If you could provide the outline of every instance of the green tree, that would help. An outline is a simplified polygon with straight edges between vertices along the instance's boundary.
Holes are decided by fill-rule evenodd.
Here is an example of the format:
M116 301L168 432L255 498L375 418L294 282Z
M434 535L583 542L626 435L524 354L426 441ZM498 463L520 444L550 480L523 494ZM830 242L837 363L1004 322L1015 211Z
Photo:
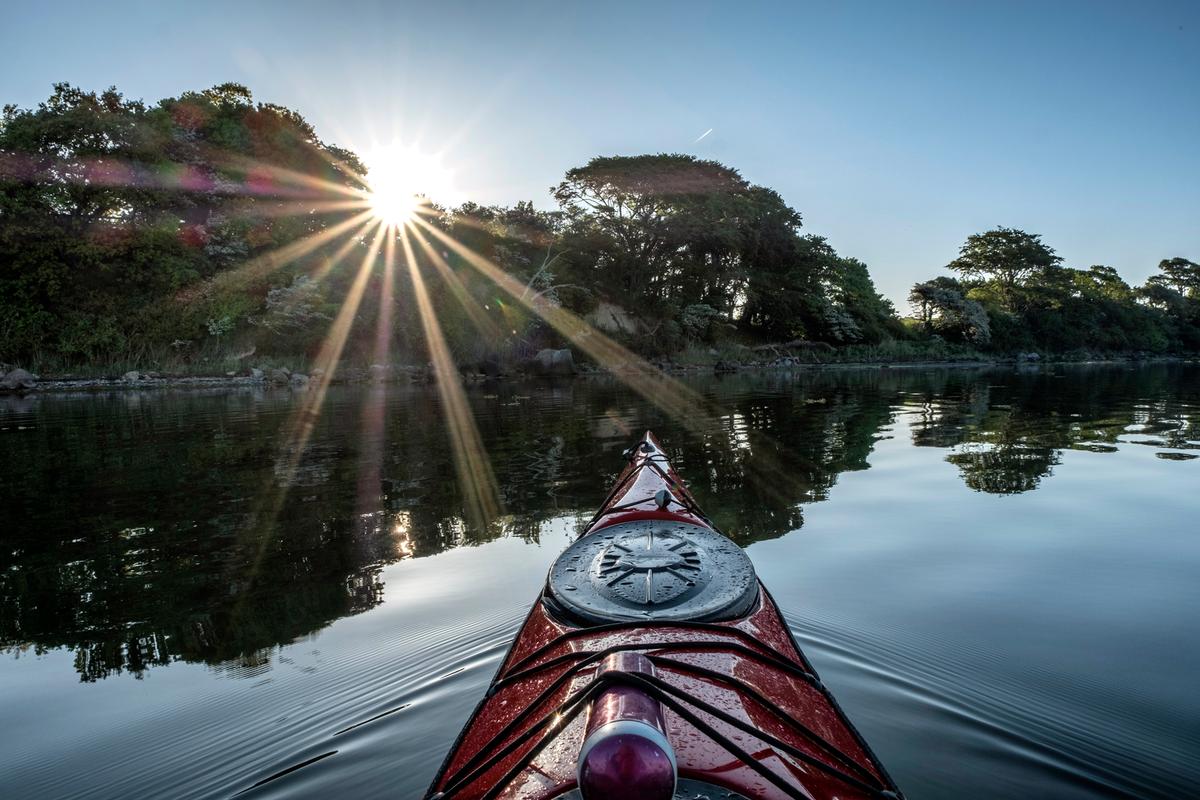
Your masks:
M865 263L853 258L838 257L825 276L826 287L827 319L831 320L827 338L837 342L849 342L856 341L875 343L900 333L900 327L892 303L877 292ZM848 333L839 333L833 322L844 327L843 319L849 319Z
M918 314L918 318L926 331L935 332L949 339L979 346L989 344L991 336L989 317L981 304L964 296L961 284L952 278L941 276L932 280L915 284L909 294L909 300Z
M1182 294L1189 297L1200 298L1200 265L1192 261L1179 257L1159 261L1160 281L1175 289Z
M1042 243L1040 235L1032 234L1016 229L1000 227L983 233L970 235L960 250L960 256L948 264L947 268L962 275L965 279L993 283L997 288L1007 308L1014 308L1019 290L1027 279L1060 263L1062 259L1050 248Z
M580 282L623 298L676 306L702 302L730 314L734 297L744 282L740 250L742 229L753 210L752 188L733 168L687 155L659 155L595 158L583 167L572 169L552 191L568 223L564 246L573 252L572 263Z
M1182 258L1173 258L1160 261L1160 273L1150 277L1144 286L1138 290L1138 295L1144 304L1162 313L1170 325L1174 340L1181 348L1193 351L1200 348L1200 268L1194 263Z

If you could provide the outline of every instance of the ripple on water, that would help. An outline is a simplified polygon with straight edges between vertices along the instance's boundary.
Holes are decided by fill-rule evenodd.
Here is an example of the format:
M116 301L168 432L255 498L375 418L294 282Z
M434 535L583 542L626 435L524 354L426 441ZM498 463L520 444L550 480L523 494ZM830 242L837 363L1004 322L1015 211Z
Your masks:
M1077 678L1066 688L1041 669L1022 667L1020 681L1003 678L1004 670L978 666L998 656L983 649L961 648L952 659L937 642L914 639L910 632L857 630L833 619L818 620L787 614L787 622L823 678L886 763L890 751L899 761L929 765L929 771L907 768L903 786L910 797L1179 797L1178 788L1200 778L1188 752L1172 743L1157 719L1147 716L1131 719L1125 703L1116 713L1102 689ZM952 767L956 749L978 766L973 775Z

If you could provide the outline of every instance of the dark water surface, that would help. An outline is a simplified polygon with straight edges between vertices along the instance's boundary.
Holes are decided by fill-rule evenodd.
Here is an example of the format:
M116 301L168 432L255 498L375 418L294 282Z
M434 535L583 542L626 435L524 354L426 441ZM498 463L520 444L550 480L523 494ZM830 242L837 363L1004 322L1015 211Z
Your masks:
M612 380L468 387L467 395L497 480L505 514L486 528L467 521L436 393L428 387L364 387L331 390L288 492L288 423L300 404L289 391L135 392L0 400L0 797L228 797L292 766L312 761L242 797L418 797L486 685L555 557L601 499L621 466L619 452L647 427L657 431L702 505L748 552L823 677L911 798L1200 796L1200 366L1152 365L998 370L873 370L703 379L690 384L723 410L713 420L674 420Z

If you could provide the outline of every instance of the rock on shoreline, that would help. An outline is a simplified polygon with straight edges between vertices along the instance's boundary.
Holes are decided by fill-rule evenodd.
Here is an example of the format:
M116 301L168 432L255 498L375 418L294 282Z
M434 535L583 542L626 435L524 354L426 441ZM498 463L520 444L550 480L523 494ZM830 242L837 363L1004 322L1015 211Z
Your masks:
M7 391L18 392L35 388L37 384L37 377L26 370L19 368L14 368L6 372L0 369L0 390Z

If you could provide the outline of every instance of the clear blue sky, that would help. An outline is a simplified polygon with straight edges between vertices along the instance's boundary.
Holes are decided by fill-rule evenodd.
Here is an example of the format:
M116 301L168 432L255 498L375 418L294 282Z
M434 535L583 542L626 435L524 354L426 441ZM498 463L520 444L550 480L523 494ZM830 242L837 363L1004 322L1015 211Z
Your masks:
M807 230L827 236L839 252L867 261L881 290L900 304L913 280L938 275L968 234L1003 224L1040 233L1073 266L1109 263L1134 283L1144 279L1162 257L1181 255L1200 261L1200 2L787 3L367 2L108 2L7 4L0 16L0 102L29 106L45 98L56 80L96 89L113 86L149 101L226 81L244 82L261 99L296 108L314 123L323 139L361 151L375 140L419 140L422 149L443 152L464 194L483 203L552 202L546 190L569 168L600 154L689 152L737 167L750 181L772 187L803 214Z

